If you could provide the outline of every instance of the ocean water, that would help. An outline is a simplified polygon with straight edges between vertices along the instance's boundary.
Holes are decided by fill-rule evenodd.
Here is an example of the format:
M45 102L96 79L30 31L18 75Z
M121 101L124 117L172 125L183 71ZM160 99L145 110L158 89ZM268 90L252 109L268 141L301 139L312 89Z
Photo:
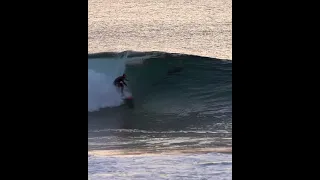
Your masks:
M138 156L140 155L132 156L89 156L89 166L88 170L91 175L89 179L121 179L125 180L130 179L192 179L196 180L215 179L219 180L222 179L231 179L232 167L231 168L232 161L231 156L227 154L218 154L208 153L206 154L187 154L165 155L150 155Z
M88 0L89 5L88 90L88 179L95 179L232 179L232 72L231 49L231 1L222 0L206 1L183 1L117 0ZM127 74L128 79L126 92L134 98L130 105L124 101L112 83L115 78L123 73Z
M128 0L88 0L88 28L89 32L88 37L88 53L111 52L120 52L129 50L138 51L157 51L197 55L232 60L232 0Z

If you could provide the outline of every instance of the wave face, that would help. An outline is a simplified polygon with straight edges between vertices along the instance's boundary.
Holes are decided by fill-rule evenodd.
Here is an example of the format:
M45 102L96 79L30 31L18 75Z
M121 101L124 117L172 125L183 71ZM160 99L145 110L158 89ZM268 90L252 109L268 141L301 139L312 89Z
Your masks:
M132 93L135 100L135 107L141 109L156 113L167 114L174 114L182 116L192 113L197 113L198 115L215 114L219 114L227 112L231 112L232 76L232 62L189 55L173 54L158 52L124 52L120 53L107 53L93 54L89 55L88 66L88 112L98 111L102 108L115 107L121 106L123 102L119 93L112 83L115 78L126 72L129 80L128 85L128 90Z

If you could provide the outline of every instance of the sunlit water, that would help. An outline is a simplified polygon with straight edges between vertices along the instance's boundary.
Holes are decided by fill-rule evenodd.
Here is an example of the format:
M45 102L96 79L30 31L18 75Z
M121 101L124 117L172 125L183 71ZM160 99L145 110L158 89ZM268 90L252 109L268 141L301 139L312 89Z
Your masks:
M88 36L89 42L88 49L88 53L131 50L138 51L151 51L149 50L189 54L206 56L224 59L232 59L232 0L162 0L158 1L152 0L88 0L89 9L88 26L89 32Z

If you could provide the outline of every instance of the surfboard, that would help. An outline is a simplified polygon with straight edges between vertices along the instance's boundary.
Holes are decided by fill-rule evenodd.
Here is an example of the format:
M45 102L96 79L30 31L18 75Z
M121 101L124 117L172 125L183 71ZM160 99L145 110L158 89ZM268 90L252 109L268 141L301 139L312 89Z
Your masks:
M134 104L133 97L130 92L126 91L123 92L124 95L122 97L126 105L130 108L134 108Z
M127 99L130 98L128 99L132 98L132 95L129 91L125 90L124 89L122 97L123 99Z

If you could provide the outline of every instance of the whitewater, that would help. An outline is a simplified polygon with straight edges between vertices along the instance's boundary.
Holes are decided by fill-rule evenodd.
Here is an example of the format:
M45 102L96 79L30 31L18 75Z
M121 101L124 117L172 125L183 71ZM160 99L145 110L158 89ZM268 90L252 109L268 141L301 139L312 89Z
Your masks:
M110 57L106 57L102 55L99 56L99 54L92 57L88 62L88 111L91 112L100 110L101 108L112 107L116 107L122 105L124 102L119 91L113 84L114 79L124 74L126 69L126 65L133 65L142 64L145 59L149 59L153 57L157 56L156 53L146 53L145 55L138 57L127 57L130 55L140 54L137 52L126 51L121 53L114 55ZM125 90L127 91L131 94L129 90Z

